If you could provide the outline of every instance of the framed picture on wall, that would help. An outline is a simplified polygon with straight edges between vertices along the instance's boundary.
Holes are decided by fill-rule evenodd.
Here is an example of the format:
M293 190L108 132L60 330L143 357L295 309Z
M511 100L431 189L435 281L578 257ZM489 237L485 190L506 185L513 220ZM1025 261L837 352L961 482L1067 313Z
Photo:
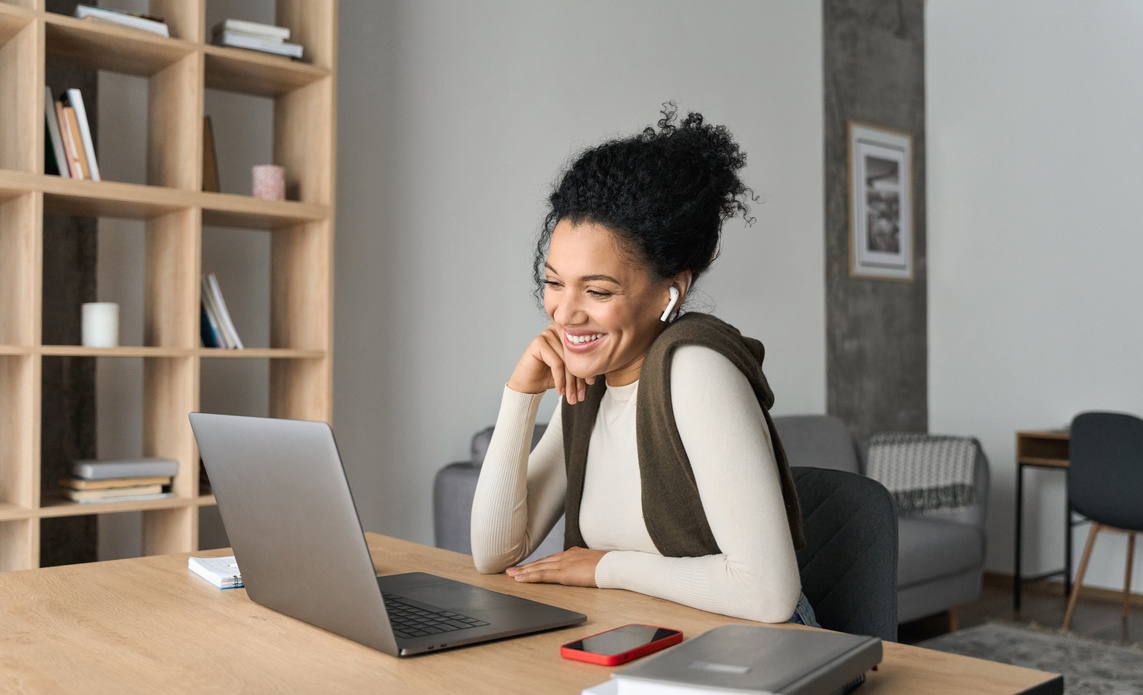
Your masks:
M850 276L913 280L912 137L908 133L851 121L848 125L848 158L850 213Z

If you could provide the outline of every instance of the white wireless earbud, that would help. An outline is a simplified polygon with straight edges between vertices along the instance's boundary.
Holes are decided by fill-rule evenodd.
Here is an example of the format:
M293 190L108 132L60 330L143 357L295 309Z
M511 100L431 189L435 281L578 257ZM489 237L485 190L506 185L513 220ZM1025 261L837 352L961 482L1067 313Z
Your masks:
M666 322L679 299L680 293L676 287L669 287L670 301L660 318L661 322Z

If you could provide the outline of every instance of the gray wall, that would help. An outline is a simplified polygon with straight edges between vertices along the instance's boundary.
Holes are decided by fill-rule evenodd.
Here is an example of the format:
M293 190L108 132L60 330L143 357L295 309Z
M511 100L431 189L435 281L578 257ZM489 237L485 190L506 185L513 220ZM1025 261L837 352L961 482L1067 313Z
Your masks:
M767 369L781 413L825 412L825 341L822 210L821 6L816 2L679 1L583 2L395 0L383 3L343 2L340 17L339 138L334 426L366 529L431 543L431 478L443 465L466 456L470 434L495 420L503 386L525 346L546 324L531 298L530 253L547 189L569 155L608 136L633 133L655 120L661 102L671 99L729 127L750 157L744 177L766 201L753 207L756 225L727 224L722 257L701 284L699 302L767 344ZM540 409L547 420L554 400Z
M857 436L866 437L877 431L928 431L927 322L924 0L823 0L823 58L825 118L825 181L827 361L828 412L841 418ZM847 121L857 121L909 132L913 139L914 279L910 281L850 277L847 151Z

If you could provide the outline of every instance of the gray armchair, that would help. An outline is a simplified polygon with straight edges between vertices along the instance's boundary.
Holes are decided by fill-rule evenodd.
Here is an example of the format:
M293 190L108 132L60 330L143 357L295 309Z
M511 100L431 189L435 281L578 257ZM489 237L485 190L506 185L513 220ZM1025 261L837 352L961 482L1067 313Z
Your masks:
M989 467L983 451L977 458L975 503L956 509L905 514L898 517L897 584L897 619L902 622L953 609L973 600L979 595L983 572L985 545L985 518L989 488ZM774 417L774 421L791 466L840 470L864 475L867 447L864 442L856 442L838 418L822 415ZM436 546L464 553L471 553L470 526L471 506L476 483L492 431L491 426L473 436L470 460L450 464L437 473L434 485L434 521ZM562 518L530 560L563 550L563 522ZM537 424L533 447L546 427Z
M989 489L989 464L982 450L977 457L975 476L975 502L971 505L954 509L900 514L898 518L898 621L905 622L944 611L950 611L975 599L980 593L986 543L985 521ZM821 415L775 417L774 421L791 466L835 469L865 475L868 443L855 441L844 424L836 417Z

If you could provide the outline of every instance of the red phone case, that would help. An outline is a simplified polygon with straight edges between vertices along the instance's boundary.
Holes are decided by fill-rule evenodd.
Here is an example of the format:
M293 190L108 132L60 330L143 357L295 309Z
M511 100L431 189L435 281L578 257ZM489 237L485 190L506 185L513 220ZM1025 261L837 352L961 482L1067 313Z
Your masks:
M683 640L683 633L677 630L671 635L656 641L644 644L621 653L609 655L598 654L581 650L568 649L568 645L611 631L609 630L578 639L561 646L561 657L604 666L612 666L628 662L654 652L679 643ZM639 624L658 629L674 630L672 628L664 628L655 625ZM627 626L621 626L615 629L617 630Z

